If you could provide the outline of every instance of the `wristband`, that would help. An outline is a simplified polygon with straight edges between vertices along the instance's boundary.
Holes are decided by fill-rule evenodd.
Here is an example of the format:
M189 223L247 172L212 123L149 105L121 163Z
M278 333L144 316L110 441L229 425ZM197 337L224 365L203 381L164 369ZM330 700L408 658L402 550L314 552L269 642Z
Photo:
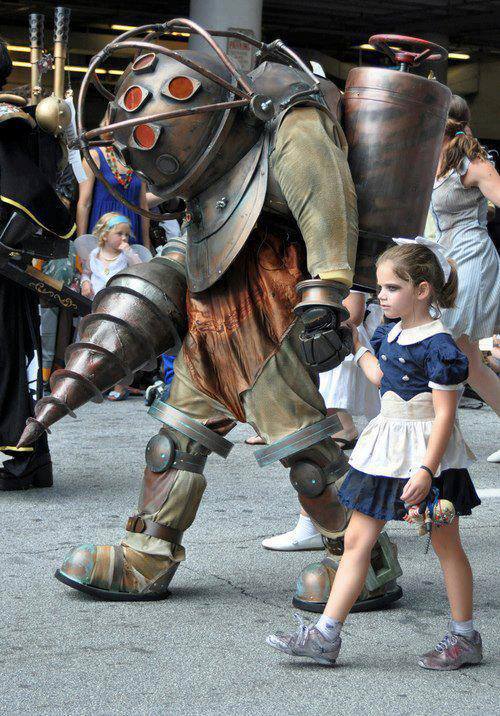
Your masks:
M426 465L421 465L420 468L421 469L425 471L430 475L431 479L434 479L434 474L429 467L425 466Z
M354 356L354 361L357 365L360 359L366 352L370 352L368 348L364 346L361 346L356 352Z

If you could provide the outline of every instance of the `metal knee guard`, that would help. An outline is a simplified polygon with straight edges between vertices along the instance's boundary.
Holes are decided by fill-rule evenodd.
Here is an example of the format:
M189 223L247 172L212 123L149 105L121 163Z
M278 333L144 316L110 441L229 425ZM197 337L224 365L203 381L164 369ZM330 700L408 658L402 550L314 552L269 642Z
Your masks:
M192 440L197 442L210 451L215 453L226 459L234 444L230 441L222 437L199 421L192 418L180 410L157 398L148 411L151 416L160 421L165 425L179 432Z
M146 446L145 457L147 466L153 473L162 473L171 468L197 473L202 473L206 463L207 455L193 455L178 449L172 437L162 432L151 439Z
M286 467L290 467L290 479L299 496L300 503L325 536L332 537L342 533L348 525L349 513L339 501L335 484L348 470L348 462L342 451L335 446L338 458L332 461L319 454L314 446L341 428L340 421L336 415L332 415L319 422L298 431L256 452L256 459L261 466L279 459Z
M344 533L351 513L339 501L336 483L337 479L336 475L339 471L343 475L347 470L347 460L343 459L339 465L338 463L321 466L312 459L308 460L303 456L292 466L290 477L293 486L297 490L300 504L317 526L324 537L335 537Z

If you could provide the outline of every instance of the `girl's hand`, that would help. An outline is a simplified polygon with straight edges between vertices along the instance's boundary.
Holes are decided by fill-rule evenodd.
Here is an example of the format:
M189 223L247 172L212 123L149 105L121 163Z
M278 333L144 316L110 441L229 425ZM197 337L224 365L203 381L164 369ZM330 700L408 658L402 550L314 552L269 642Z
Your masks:
M426 498L430 490L432 484L432 480L429 474L425 470L419 469L414 474L408 481L401 495L401 500L411 505L418 505Z
M94 292L91 284L90 281L84 281L81 285L81 292L83 296L89 298L93 298L94 296Z
M132 248L128 242L124 241L122 241L118 247L118 250L127 253L132 250Z

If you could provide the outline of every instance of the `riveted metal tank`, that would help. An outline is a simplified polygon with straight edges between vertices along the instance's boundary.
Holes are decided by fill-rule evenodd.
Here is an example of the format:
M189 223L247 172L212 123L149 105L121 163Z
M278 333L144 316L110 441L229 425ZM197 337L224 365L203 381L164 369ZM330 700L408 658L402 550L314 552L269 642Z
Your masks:
M344 126L349 148L349 163L357 191L360 234L359 258L365 257L367 268L374 256L384 248L384 243L396 236L412 238L422 233L424 229L451 96L450 90L443 84L408 72L372 67L362 67L351 70L348 76L344 99ZM362 283L371 284L369 278ZM366 270L367 277L373 271Z

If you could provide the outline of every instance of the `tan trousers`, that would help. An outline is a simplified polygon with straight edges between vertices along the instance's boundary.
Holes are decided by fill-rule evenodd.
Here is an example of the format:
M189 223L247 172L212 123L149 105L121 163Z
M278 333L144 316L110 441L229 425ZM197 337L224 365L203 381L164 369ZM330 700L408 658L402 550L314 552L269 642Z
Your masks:
M300 359L298 335L301 327L295 324L284 341L279 351L267 361L255 383L243 396L246 421L269 443L276 441L312 424L319 422L326 416L326 408L317 386L316 376L308 371ZM142 516L184 532L193 522L206 485L204 475L173 469L147 478L155 484L144 487L139 504L139 512ZM175 373L168 403L203 423L213 418L233 417L223 406L193 387L183 359L182 349L175 362ZM138 551L167 556L176 561L185 560L185 548L154 537L128 532L123 543ZM180 449L193 454L208 454L204 448L178 432L166 427L161 429L172 436ZM332 439L326 438L313 447L330 462L338 460L341 451Z

